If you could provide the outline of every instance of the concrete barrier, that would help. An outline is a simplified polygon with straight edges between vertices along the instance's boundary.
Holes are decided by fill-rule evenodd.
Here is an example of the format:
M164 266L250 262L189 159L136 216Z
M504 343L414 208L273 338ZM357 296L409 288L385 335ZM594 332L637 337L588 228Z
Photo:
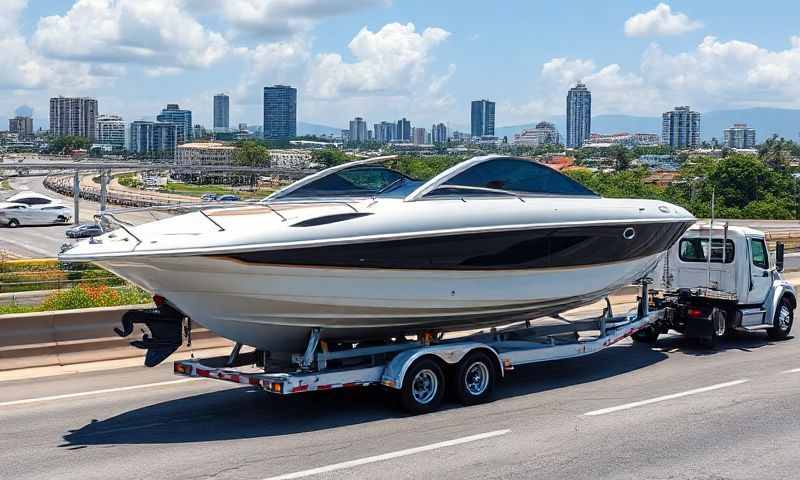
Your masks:
M24 368L69 365L81 363L139 357L144 357L144 351L130 346L129 342L134 338L119 338L113 331L113 327L118 325L122 316L132 306L114 307L4 315L0 316L0 371ZM233 345L231 341L216 336L205 328L193 328L193 349L219 348ZM188 351L184 345L179 351ZM146 308L146 304L133 308Z

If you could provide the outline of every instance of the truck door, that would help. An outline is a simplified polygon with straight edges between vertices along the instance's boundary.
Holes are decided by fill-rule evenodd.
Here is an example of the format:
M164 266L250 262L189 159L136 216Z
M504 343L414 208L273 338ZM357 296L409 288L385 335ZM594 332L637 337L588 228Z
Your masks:
M749 238L750 262L750 287L747 299L747 304L762 304L770 290L772 285L772 275L770 274L769 255L765 241L760 238L753 238Z

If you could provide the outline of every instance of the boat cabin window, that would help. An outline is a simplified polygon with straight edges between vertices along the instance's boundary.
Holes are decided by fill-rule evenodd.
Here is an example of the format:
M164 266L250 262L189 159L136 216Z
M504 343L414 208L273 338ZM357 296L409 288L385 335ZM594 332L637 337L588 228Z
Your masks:
M707 262L708 246L708 238L686 238L680 240L679 247L679 258L685 262ZM718 239L714 238L712 242L711 263L722 263L723 255L723 251L722 247L723 239ZM735 250L733 241L728 239L725 244L725 264L732 263L734 260Z
M284 198L328 197L335 196L364 196L380 194L386 191L393 190L402 184L415 181L398 172L381 166L369 165L371 166L359 166L343 170L321 178L287 194Z
M435 195L457 194L462 195L495 195L490 191L470 190L454 188L447 188L447 185L473 187L507 191L524 194L596 196L596 194L576 181L547 166L528 160L509 158L500 158L480 163L456 175L430 194Z
M769 267L768 252L764 241L760 239L752 238L750 241L750 245L753 265L760 268L767 270Z

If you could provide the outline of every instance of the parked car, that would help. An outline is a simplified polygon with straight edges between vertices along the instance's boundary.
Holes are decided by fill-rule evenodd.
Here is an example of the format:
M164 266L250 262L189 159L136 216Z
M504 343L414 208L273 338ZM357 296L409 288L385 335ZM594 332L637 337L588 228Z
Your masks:
M23 203L4 202L0 204L0 225L5 225L11 228L17 227L21 225L41 225L64 224L68 223L72 217L72 210L63 205L44 205L30 206Z
M203 195L202 194L201 200L205 202L206 201L212 201L217 200L217 195L213 193L208 193Z
M87 224L82 224L67 230L65 233L66 237L71 238L88 238L100 235L104 233L101 226L95 223L85 223Z
M233 201L239 201L241 200L239 196L231 194L226 194L216 197L217 202L218 201L226 202Z

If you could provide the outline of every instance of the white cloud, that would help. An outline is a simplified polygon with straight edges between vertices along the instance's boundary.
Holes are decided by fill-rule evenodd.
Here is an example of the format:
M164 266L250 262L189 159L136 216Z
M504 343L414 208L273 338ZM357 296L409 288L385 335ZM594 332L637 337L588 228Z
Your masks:
M646 12L639 13L627 19L624 25L624 31L626 36L633 37L640 37L664 35L677 35L698 29L704 25L701 22L690 19L686 14L678 12L673 14L670 5L663 3L659 3L655 8Z
M449 32L437 27L429 27L418 34L413 23L404 24L389 23L375 33L364 27L352 40L347 47L356 59L355 63L347 63L338 53L326 53L318 55L314 60L305 90L309 96L325 99L330 99L345 95L405 95L417 88L425 80L426 67L431 60L432 50L449 36Z
M214 2L216 9L220 11L231 26L236 30L262 35L279 36L290 36L297 33L306 32L312 28L316 21L322 18L345 14L355 11L380 5L389 6L391 0L226 0L219 3Z
M228 50L228 43L221 34L209 30L191 16L181 0L78 0L65 15L44 17L40 19L32 39L33 46L50 57L66 60L112 62L130 62L174 68L190 68L207 67L221 59Z

